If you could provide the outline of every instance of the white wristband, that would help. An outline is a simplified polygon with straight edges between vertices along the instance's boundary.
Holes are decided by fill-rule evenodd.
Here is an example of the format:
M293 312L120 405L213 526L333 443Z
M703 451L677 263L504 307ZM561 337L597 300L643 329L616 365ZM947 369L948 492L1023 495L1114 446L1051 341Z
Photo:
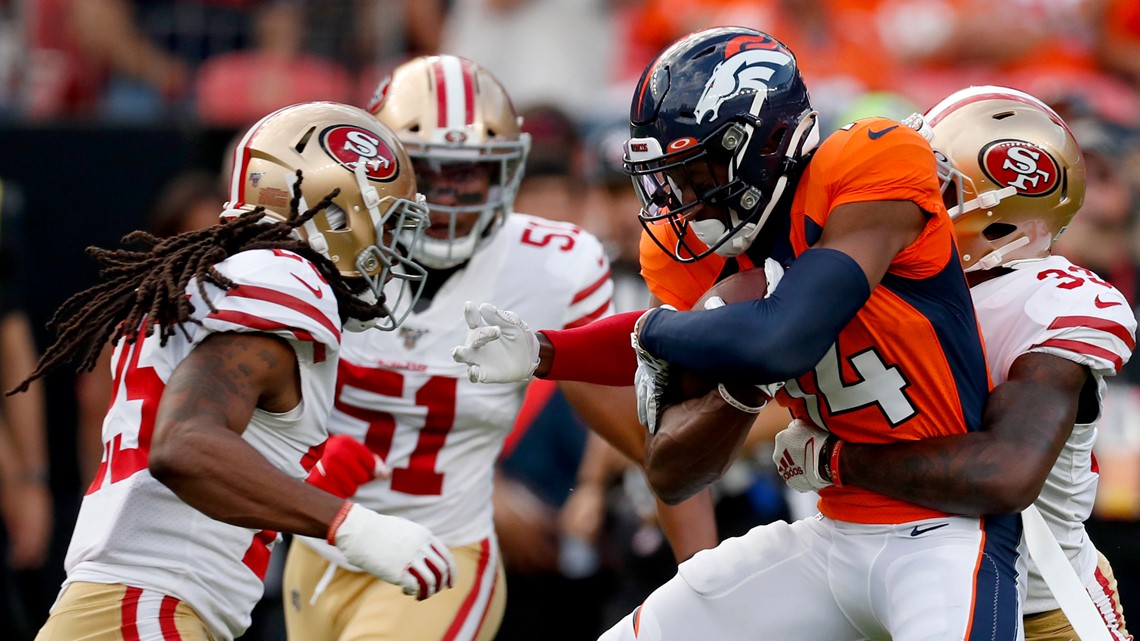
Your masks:
M760 412L767 404L766 400L757 406L750 406L743 403L734 398L727 390L723 383L718 383L717 389L723 400L731 406L743 412L755 414Z

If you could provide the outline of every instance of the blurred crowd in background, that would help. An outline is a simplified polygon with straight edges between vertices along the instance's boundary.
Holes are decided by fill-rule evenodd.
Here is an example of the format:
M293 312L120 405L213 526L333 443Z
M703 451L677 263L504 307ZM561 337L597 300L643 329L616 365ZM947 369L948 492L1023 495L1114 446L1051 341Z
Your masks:
M7 390L30 370L31 346L46 341L46 312L92 277L82 247L109 243L136 226L168 235L212 223L225 200L223 158L233 135L277 107L317 99L365 106L384 74L411 56L441 52L469 57L495 74L512 96L533 142L516 210L580 224L606 241L613 262L618 310L640 309L647 299L637 277L637 200L620 165L631 92L643 68L662 47L690 31L714 25L741 24L772 33L793 49L827 131L864 115L904 117L971 83L1017 87L1044 99L1066 117L1085 153L1089 168L1087 200L1055 249L1110 281L1137 305L1140 295L1140 3L1134 0L442 0L0 0L0 380ZM592 441L554 387L535 384L503 455L496 508L511 597L500 638L593 638L674 572L674 560L654 522L654 503L638 472L617 460L585 470L578 465ZM13 459L0 483L4 559L0 587L0 627L6 638L28 638L44 619L63 577L62 560L81 495L100 459L99 423L106 405L105 371L48 381L45 389L0 401L0 455ZM1140 363L1135 359L1110 385L1096 453L1101 480L1092 537L1115 566L1126 611L1140 618ZM738 534L759 523L802 514L813 507L788 501L761 438L716 488L722 537ZM272 577L256 623L246 639L283 639Z

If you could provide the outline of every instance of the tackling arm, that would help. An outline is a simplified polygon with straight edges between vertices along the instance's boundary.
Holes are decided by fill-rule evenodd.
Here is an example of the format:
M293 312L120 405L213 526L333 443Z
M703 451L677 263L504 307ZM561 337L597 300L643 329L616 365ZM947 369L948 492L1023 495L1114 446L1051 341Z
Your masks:
M985 409L982 432L887 445L845 443L839 457L840 475L844 482L921 505L953 513L973 515L1017 512L1034 502L1048 474L1072 430L1083 389L1093 380L1085 367L1059 357L1041 353L1025 353L1012 364L1007 381L992 391Z
M295 353L284 339L262 334L214 333L193 349L172 374L159 405L149 462L150 473L187 503L214 519L242 527L285 531L324 539L345 501L283 473L241 438L256 406L280 413L293 408L301 400Z
M766 299L738 303L697 313L656 311L646 319L640 332L641 345L656 357L698 373L720 380L742 379L758 384L779 382L801 375L815 366L846 325L862 307L896 255L916 239L925 225L927 215L911 201L873 201L842 204L832 211L817 246L804 252L786 272L779 288Z

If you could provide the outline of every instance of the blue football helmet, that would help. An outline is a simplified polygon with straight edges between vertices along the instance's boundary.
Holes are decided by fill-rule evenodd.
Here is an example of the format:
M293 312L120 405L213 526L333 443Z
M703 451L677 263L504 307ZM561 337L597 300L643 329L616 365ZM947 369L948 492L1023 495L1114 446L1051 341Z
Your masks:
M819 143L817 116L791 50L771 36L747 27L719 27L693 33L669 46L650 63L638 83L631 106L631 137L625 145L624 163L643 205L638 218L654 240L679 262L692 262L715 252L723 256L737 256L749 248L776 208L801 158ZM675 243L662 241L659 229L662 224L670 225L677 239Z

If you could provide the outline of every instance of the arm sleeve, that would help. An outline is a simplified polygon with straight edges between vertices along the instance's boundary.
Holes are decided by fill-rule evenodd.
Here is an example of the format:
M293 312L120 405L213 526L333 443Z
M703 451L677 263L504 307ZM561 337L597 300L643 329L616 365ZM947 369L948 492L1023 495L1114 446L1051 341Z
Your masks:
M550 380L578 381L613 386L625 386L632 385L637 364L630 337L637 320L645 311L636 311L614 315L573 329L563 330L541 330L555 349L550 371L544 378Z
M803 374L815 366L843 329L870 297L870 288L863 271L852 258L837 250L819 248L805 251L788 271L773 294L766 299L730 304L717 309L692 312L658 311L647 318L641 333L642 344L651 354L716 380L744 380L757 384L781 382Z

